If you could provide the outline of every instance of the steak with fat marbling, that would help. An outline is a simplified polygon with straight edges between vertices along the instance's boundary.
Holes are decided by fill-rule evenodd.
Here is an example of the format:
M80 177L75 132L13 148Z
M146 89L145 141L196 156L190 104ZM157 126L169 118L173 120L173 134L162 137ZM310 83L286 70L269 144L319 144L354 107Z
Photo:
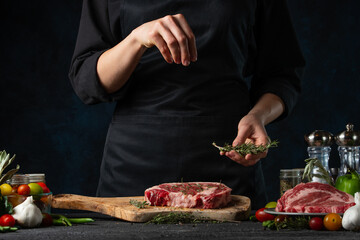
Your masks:
M220 208L226 206L231 200L231 191L232 189L221 183L207 182L187 182L185 183L166 183L151 187L145 190L145 199L150 205L157 206L169 206L173 207L194 208L202 208L207 209Z
M344 192L338 190L334 187L330 185L316 182L311 182L309 183L301 183L297 185L292 189L286 191L282 197L277 201L277 205L275 211L282 212L314 213L343 213L349 208L354 205L355 205L353 196Z

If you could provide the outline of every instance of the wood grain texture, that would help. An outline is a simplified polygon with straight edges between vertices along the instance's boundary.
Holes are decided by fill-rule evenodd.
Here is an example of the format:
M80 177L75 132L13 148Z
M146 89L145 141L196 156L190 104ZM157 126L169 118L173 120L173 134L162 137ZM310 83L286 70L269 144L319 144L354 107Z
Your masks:
M69 194L54 195L52 201L52 207L56 208L78 210L84 210L101 213L127 221L134 222L146 222L150 220L155 216L159 214L167 214L171 212L182 212L190 213L198 218L205 218L222 221L238 221L247 219L249 217L251 209L251 202L248 197L237 195L232 195L232 200L227 207L219 209L205 209L185 208L165 207L147 206L143 209L140 209L128 203L131 199L139 201L144 201L144 196L124 197L111 197L107 198L101 197L92 197Z

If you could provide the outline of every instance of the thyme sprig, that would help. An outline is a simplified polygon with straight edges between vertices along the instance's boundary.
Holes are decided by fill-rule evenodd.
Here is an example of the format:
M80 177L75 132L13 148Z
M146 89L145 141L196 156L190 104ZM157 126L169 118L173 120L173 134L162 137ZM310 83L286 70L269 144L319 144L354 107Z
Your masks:
M264 152L268 149L272 147L277 147L279 143L280 142L276 140L272 141L269 139L268 143L265 145L262 144L258 145L253 144L255 143L250 142L235 146L233 146L227 143L222 147L215 144L217 143L213 142L212 145L219 149L222 152L229 152L233 150L240 154L242 156L244 156L248 154L253 154L255 155Z
M330 176L328 172L323 166L321 162L321 161L316 158L309 158L305 160L306 164L304 171L303 178L303 179L307 178L309 182L311 182L313 177L316 177L324 180L329 184L332 186L335 186L335 184L333 180Z
M202 223L221 223L221 221L213 220L205 218L197 218L190 213L186 213L180 212L179 213L175 212L170 212L170 213L163 215L165 214L159 214L157 215L149 221L146 223L161 224L186 224L191 223L189 224Z
M134 206L140 209L142 209L146 207L146 206L150 204L145 201L141 202L133 199L130 199L129 203Z

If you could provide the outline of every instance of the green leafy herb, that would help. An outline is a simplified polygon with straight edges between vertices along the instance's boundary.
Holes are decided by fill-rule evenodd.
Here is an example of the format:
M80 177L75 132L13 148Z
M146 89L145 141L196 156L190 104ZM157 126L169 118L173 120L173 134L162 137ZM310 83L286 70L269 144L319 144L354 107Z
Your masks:
M309 227L309 225L310 217L303 216L299 216L297 217L288 217L283 220L284 221L278 222L278 223L273 220L264 221L262 224L265 230L266 229L274 230L287 229L295 230L308 229Z
M277 147L279 143L277 140L273 141L272 142L269 138L269 142L265 145L255 145L255 144L251 142L242 144L241 145L233 146L227 143L222 147L215 144L217 143L213 142L212 145L219 149L222 152L229 152L233 150L240 154L242 156L244 156L248 154L253 154L255 155L264 152L268 149L272 147Z
M12 204L8 201L7 196L0 196L0 214L1 216L5 214L12 214L13 212L13 208Z
M54 225L65 226L72 226L72 224L77 224L93 222L95 221L91 218L68 218L63 215L59 214L51 214L52 220L53 218L53 223Z
M257 222L258 221L255 215L251 215L249 218L249 220L253 222Z
M145 201L141 202L136 200L130 199L129 203L130 201L130 205L131 204L136 207L140 209L142 209L146 207L146 205L148 205L150 204Z
M312 178L315 177L325 180L326 182L332 186L335 186L335 184L333 180L330 176L328 172L323 166L321 162L321 161L316 158L309 158L305 160L306 164L304 171L303 178L304 180L306 176L308 180L308 181L312 181Z
M198 223L220 223L223 221L212 220L205 218L197 218L191 214L189 213L181 213L171 212L165 215L163 214L159 214L149 221L146 223L161 224L182 224L193 223L191 224Z

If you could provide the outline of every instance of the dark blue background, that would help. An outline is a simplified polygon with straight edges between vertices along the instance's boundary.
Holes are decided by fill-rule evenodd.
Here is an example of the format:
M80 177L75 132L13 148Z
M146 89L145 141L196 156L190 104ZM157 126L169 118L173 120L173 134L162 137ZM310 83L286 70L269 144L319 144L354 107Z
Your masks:
M82 1L77 0L47 1L35 1L0 1L2 12L0 16L1 35L0 64L0 149L17 155L16 162L21 165L21 172L26 173L43 172L50 187L54 193L74 193L88 195L95 194L105 136L113 108L113 104L101 104L93 106L83 105L73 92L67 76L70 62L75 43L81 10ZM303 82L303 93L292 115L285 120L268 126L268 135L281 142L280 147L271 150L266 159L262 160L270 199L275 201L279 195L279 169L284 168L304 167L304 159L308 158L303 135L316 129L324 129L336 134L344 130L347 122L355 123L355 128L360 129L359 91L360 87L360 1L354 0L290 0L289 5L295 27L307 64ZM333 168L339 166L338 152L333 144L330 164Z

